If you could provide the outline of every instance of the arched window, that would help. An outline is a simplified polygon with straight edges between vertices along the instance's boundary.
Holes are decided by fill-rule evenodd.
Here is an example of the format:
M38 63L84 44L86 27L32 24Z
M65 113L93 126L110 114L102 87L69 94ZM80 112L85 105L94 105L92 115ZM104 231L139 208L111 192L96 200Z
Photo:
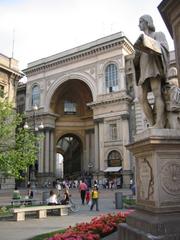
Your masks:
M32 106L36 106L35 105L39 106L40 102L40 90L38 85L34 85L36 86L33 86L32 91Z
M111 92L119 91L118 90L118 75L117 66L114 64L110 64L106 67L105 74L106 88L108 93Z
M119 152L115 150L114 150L110 152L108 156L108 167L111 167L122 166L122 161L121 156Z

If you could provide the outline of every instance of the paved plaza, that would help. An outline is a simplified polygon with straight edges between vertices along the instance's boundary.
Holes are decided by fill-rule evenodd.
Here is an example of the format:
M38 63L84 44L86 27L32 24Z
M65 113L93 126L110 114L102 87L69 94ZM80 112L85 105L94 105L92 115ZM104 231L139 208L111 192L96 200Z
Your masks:
M111 213L121 211L115 208L115 192L120 191L124 192L122 193L128 196L132 192L128 189L113 190L105 189L101 189L100 192L99 206L100 210L99 212L94 211L89 211L89 205L81 205L79 212L75 213L71 213L67 216L49 216L45 219L28 218L24 221L20 222L16 222L11 219L4 219L0 221L0 240L21 240L30 239L35 236L41 234L49 232L58 230L59 229L63 229L69 226L73 226L77 223L86 222L90 221L93 217L98 216L105 213ZM0 190L0 205L5 205L6 203L10 203L11 199L11 191ZM74 189L70 191L73 199L80 204L80 195L77 189ZM35 198L42 199L44 189L38 189L35 194ZM21 193L26 194L26 190L21 190Z

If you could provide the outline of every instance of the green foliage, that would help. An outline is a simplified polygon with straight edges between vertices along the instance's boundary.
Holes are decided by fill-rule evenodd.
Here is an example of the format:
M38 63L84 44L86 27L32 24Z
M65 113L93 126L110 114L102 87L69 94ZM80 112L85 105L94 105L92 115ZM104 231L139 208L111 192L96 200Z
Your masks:
M131 205L135 205L136 204L136 200L132 198L130 198L124 197L123 200L123 204Z
M56 234L64 233L65 231L65 229L61 230L60 230L52 232L39 235L32 238L31 240L46 240L55 235Z
M11 104L6 101L0 101L0 169L4 174L13 176L17 178L21 178L20 172L26 172L28 167L29 166L34 163L37 158L38 145L37 147L38 138L33 132L25 130L22 126L23 124L23 117L16 113Z

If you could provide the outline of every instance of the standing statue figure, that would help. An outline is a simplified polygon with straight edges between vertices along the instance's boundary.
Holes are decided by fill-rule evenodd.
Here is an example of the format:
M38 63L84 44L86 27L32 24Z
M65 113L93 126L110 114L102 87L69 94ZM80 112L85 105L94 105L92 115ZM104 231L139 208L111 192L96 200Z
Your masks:
M139 96L139 101L142 106L144 112L148 121L153 128L164 128L166 123L165 110L165 103L162 92L163 86L165 85L166 81L167 70L169 61L169 49L167 41L164 33L160 32L155 32L155 28L154 26L152 17L149 15L142 15L139 20L139 27L143 34L141 34L137 40L134 45L135 50L136 50L135 54L134 63L136 74L136 82L138 86ZM154 96L154 107L151 106L148 100L148 92L152 92Z

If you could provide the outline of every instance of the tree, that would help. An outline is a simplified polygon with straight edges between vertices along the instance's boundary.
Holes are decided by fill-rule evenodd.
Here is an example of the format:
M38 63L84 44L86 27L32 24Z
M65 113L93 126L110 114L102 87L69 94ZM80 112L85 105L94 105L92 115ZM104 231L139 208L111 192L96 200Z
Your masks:
M38 148L37 144L38 138L33 132L25 130L22 126L23 126L23 115L17 114L13 108L12 104L5 100L0 100L0 171L7 175L13 176L16 178L21 178L21 172L27 172L28 166L33 165L37 157Z

